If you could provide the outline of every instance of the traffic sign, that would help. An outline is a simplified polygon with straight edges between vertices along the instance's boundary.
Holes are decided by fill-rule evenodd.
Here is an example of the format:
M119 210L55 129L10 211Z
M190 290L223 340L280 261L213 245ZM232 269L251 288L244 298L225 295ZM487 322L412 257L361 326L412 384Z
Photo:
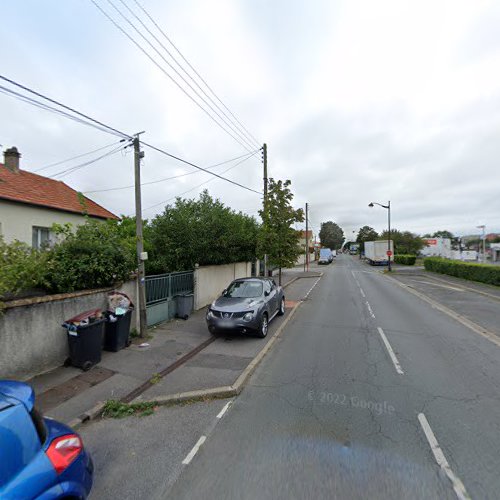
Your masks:
M388 257L392 256L392 251L389 250L386 252L387 256L390 256Z

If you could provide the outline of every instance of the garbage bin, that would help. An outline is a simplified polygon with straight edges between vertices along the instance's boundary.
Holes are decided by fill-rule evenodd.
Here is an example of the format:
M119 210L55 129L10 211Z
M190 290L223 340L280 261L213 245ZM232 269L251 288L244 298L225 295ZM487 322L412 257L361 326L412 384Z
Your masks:
M193 294L180 294L182 295L177 295L176 300L176 309L177 307L176 317L181 318L187 320L192 310L193 310L194 296Z
M124 314L118 315L110 311L105 312L106 319L104 339L104 349L108 351L116 352L130 345L129 337L132 311L132 309L128 309Z
M101 361L101 357L102 343L104 331L105 319L100 309L95 309L84 312L75 317L65 321L62 326L66 328L68 341L69 352L70 356L65 362L66 366L75 366L87 371L94 365Z

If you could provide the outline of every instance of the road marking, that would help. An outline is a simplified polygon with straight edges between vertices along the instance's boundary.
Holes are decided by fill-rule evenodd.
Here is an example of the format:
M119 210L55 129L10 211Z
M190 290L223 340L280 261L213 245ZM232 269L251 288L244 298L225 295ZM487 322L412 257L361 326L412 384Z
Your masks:
M451 286L434 283L427 281L415 280L415 279L412 281L419 283L428 284L434 286L441 287L446 289L450 289L450 290L463 292L465 290L464 289Z
M393 363L398 374L403 375L404 373L398 360L385 334L382 329L383 328L378 327L378 331L381 337L390 356Z
M361 287L359 288L360 290L361 295L365 298L366 296L362 288Z
M464 485L451 469L443 452L424 414L419 412L418 418L432 451L432 452L437 463L449 479L457 496L461 500L471 500L466 490Z
M198 441L186 457L182 462L182 464L187 465L189 464L196 454L201 446L205 441L206 440L206 436L201 436Z
M366 305L372 318L375 319L375 316L370 305L368 301L366 301Z
M221 419L229 408L231 406L232 402L233 401L229 401L222 409L218 415L217 416L218 419Z
M315 282L311 288L309 290L305 296L305 299L307 299L309 295L315 287L320 280L321 279L321 275Z

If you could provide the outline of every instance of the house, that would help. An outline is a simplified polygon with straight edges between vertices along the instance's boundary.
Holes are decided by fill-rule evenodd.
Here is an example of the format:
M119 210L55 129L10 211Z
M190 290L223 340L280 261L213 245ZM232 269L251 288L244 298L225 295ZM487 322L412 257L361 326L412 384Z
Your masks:
M55 223L62 224L69 223L76 226L85 223L85 215L96 220L119 219L116 215L76 191L61 181L55 180L20 169L20 154L15 146L4 151L4 164L0 163L0 233L6 242L17 240L31 245L36 249L51 241L51 226Z
M314 262L314 239L312 230L304 231L306 230L301 230L299 236L299 245L302 251L302 253L297 260L296 265L303 265L305 262L305 256L306 246L309 250L309 262Z

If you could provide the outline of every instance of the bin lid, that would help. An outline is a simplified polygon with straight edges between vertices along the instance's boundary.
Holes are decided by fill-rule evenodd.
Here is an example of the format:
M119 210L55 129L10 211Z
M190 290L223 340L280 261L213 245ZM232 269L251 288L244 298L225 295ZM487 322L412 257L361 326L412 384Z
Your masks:
M79 323L93 317L96 318L100 318L102 317L102 313L101 309L93 309L81 313L78 315L72 318L65 321L65 323Z

